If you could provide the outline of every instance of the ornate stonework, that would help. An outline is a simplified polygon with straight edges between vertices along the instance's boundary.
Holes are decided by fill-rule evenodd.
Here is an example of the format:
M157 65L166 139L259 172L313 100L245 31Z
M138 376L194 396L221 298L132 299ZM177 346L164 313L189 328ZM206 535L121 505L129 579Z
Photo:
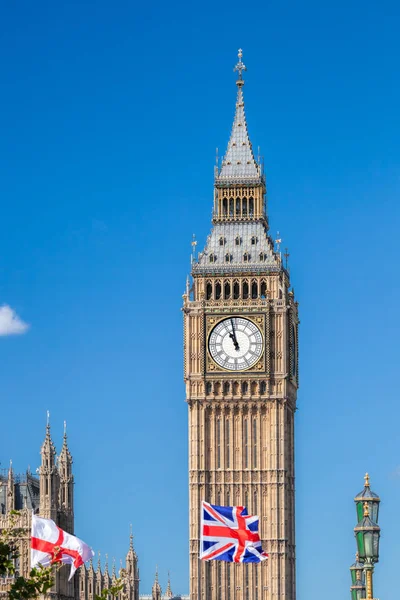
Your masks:
M227 153L215 176L213 227L203 251L192 261L192 285L183 296L184 330L184 374L189 415L189 440L190 600L295 600L294 425L298 377L297 340L298 336L298 312L288 273L268 232L265 178L253 155L244 112L242 72L244 68L240 54L237 69L239 73L236 111ZM269 553L269 560L261 564L243 565L199 560L200 504L204 500L219 505L246 505L250 514L260 515L260 532L264 550ZM248 341L240 327L241 319L256 324L262 335L262 356L248 368L238 369L238 357L246 343L253 344L251 336ZM232 330L225 340L220 336L211 351L209 345L210 333L219 322L232 317Z
M41 450L41 464L38 470L39 478L32 474L29 470L23 475L15 475L11 464L8 473L0 473L0 529L10 528L10 510L18 510L20 514L17 526L26 532L19 544L20 557L16 561L17 574L28 576L30 569L30 545L31 515L33 511L42 517L54 520L58 526L70 533L74 533L74 479L72 471L73 460L68 447L66 432L64 431L63 446L58 457L51 437L49 424L47 424L45 438ZM69 582L69 566L63 566L57 571L54 585L47 597L53 600L95 600L95 594L100 594L102 589L110 587L117 576L114 568L110 576L107 561L103 573L99 561L95 570L92 562L81 567ZM117 600L139 600L139 576L137 555L133 547L133 539L131 533L129 550L126 556L125 568L121 569L119 575L123 579L124 587ZM0 598L5 597L5 593L12 582L13 578L2 578L0 582Z

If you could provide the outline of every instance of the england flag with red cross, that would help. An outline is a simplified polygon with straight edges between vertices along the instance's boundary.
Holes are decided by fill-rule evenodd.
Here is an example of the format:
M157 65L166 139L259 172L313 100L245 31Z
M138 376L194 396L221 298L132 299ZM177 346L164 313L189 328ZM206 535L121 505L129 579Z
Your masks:
M227 507L211 505L203 500L202 505L201 530L201 542L200 559L205 560L219 560L229 562L240 562L244 563L259 562L267 559L269 555L263 552L258 530L259 517L248 515L246 507L240 506Z
M31 568L41 566L46 567L56 563L71 564L70 579L78 568L94 556L93 550L84 542L75 536L64 531L57 526L55 522L49 519L45 519L32 514L31 545Z

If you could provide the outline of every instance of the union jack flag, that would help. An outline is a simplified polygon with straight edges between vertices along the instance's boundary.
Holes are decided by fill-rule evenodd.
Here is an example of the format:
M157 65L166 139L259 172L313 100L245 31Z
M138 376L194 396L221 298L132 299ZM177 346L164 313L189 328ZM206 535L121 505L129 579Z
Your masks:
M260 562L267 559L269 555L263 552L258 531L259 517L248 515L246 507L240 506L228 507L211 505L203 500L202 505L201 530L201 545L200 558L204 560L219 560L229 562Z

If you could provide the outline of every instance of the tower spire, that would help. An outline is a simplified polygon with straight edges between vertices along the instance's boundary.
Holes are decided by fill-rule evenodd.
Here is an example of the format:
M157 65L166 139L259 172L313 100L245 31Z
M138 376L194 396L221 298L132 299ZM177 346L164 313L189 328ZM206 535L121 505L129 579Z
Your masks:
M15 506L15 496L14 477L14 473L12 465L12 461L10 458L10 464L8 472L7 491L7 510L9 511L14 510Z
M152 588L152 600L161 600L162 592L162 591L161 587L159 583L158 572L158 567L156 564L156 568L155 579Z
M237 96L235 114L230 138L220 171L216 174L216 183L261 183L261 169L255 159L248 132L244 106L243 87L244 86L243 73L247 69L242 60L243 53L241 49L238 50L238 62L233 70L238 73L238 78L236 82L237 88Z
M56 450L51 437L50 428L50 414L47 410L46 429L46 434L41 449L41 465L39 469L40 481L40 512L41 516L55 520L57 518L59 485L59 475L56 463Z
M74 521L73 517L74 497L73 489L74 483L74 479L72 469L73 460L68 446L66 420L64 422L63 445L58 460L58 469L60 481L59 496L59 502L60 508L63 514L63 525L69 533L73 533L73 525Z

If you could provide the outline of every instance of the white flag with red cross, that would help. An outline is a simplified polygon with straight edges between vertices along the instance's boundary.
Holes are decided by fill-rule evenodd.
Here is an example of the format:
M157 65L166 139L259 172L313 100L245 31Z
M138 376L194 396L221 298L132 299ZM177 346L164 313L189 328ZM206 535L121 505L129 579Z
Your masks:
M46 567L59 562L65 564L71 564L71 570L69 580L72 578L75 572L84 562L89 560L94 556L94 552L88 545L78 538L64 531L57 526L54 521L42 518L32 514L31 545L31 569L40 565Z

